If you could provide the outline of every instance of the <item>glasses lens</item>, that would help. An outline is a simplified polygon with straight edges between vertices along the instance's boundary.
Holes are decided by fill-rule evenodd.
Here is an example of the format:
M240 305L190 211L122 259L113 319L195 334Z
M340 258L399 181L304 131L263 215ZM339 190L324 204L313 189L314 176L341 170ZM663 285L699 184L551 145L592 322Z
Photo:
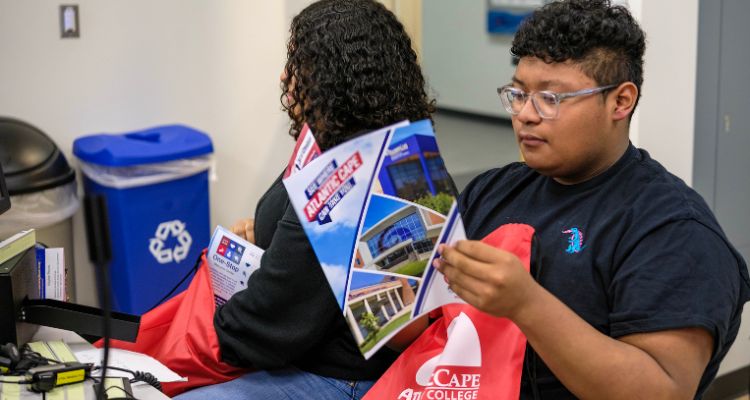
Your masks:
M548 92L538 92L533 95L533 101L535 106L541 117L546 118L556 118L558 114L559 106L559 101L557 97L554 93Z
M517 115L523 107L526 99L526 94L521 90L510 87L505 87L500 90L500 95L501 101L504 107L509 113L513 115Z

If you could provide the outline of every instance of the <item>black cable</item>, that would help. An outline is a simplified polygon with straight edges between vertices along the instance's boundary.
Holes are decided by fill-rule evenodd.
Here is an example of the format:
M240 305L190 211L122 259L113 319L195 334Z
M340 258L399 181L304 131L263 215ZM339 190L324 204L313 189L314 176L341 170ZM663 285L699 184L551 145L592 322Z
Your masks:
M111 307L109 290L110 286L108 266L103 264L100 268L100 282L102 286L100 288L100 298L102 301L103 317L103 332L104 336L103 357L101 369L102 373L102 377L106 377L109 359L110 347L111 325ZM102 400L106 399L105 394L104 385L100 385L97 394L97 399Z
M8 381L0 380L0 383L5 384L20 384L18 385L25 384L29 384L33 383L33 382L29 380L23 381Z
M152 374L147 372L137 371L134 375L134 379L131 380L131 383L141 381L147 383L161 392L163 392L162 386L159 380Z
M40 353L30 350L27 344L21 349L19 361L14 366L10 375L21 375L32 368L52 364L59 364L62 362L44 357Z
M152 374L148 372L140 371L133 371L128 369L112 366L107 367L110 369L126 372L134 376L130 381L132 383L139 382L143 382L147 383L160 391L163 391L160 381Z
M104 338L102 369L102 376L106 376L106 372L109 360L111 327L111 301L109 269L109 264L112 259L112 252L107 205L105 197L100 194L89 194L84 197L84 206L87 238L89 247L89 257L93 265L97 267L98 290L103 316L103 334ZM97 391L97 400L104 400L104 388L100 385Z
M150 308L147 312L152 310L164 302L192 275L198 271L202 258L202 252L198 257L192 269L190 269L172 289L163 297Z
M132 378L130 383L140 382L144 382L148 384L163 393L163 389L161 383L156 376L148 372L140 371L135 371L133 380Z
M129 374L134 374L133 371L123 368L113 366L109 366L108 369L109 369L126 372L131 373ZM96 367L95 370L97 370L101 369L100 367ZM111 376L110 378L112 378Z
M41 353L31 350L28 344L23 346L21 355L22 359L29 359L41 365L50 364L50 363L55 364L59 364L64 362L53 359L48 358L41 355Z
M126 400L136 399L134 395L130 392L125 389L126 388L115 386L111 386L105 389L104 390L104 394L107 395L106 399L109 400L125 399ZM116 398L114 397L110 398L108 394L106 393L113 389L116 389L121 391L130 397L120 397Z

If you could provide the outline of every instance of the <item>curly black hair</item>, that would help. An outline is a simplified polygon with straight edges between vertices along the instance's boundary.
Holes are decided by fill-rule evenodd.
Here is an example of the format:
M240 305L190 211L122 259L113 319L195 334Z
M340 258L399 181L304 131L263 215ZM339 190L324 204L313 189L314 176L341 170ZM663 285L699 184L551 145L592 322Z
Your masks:
M345 141L358 132L379 128L405 119L414 120L430 118L435 109L434 100L429 100L425 90L425 82L409 37L396 17L381 4L373 0L321 0L310 5L293 19L287 48L288 56L285 68L286 78L282 82L281 102L292 122L289 132L296 140L304 123L308 123L314 133L320 147L325 150Z
M630 81L638 87L639 97L643 80L643 58L645 50L645 34L628 10L622 6L613 6L609 0L563 0L548 4L536 10L522 23L513 40L511 51L512 55L518 58L527 57L536 57L548 63L556 63L571 60L580 66L583 73L596 81L598 85L617 84Z

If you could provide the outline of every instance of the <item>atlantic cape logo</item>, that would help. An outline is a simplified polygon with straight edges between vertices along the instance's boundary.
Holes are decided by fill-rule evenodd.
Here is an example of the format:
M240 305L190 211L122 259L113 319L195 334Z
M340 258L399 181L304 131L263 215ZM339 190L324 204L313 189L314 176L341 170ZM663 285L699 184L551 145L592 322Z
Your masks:
M333 209L343 198L348 193L353 189L356 183L353 176L358 169L362 166L362 158L358 151L353 154L340 166L334 160L325 166L322 171L308 186L305 191L308 201L304 208L304 212L307 219L310 222L317 220L320 225L331 222L330 214Z
M478 333L471 319L466 314L462 313L453 319L448 329L448 338L442 353L426 361L418 370L415 377L416 387L403 390L397 399L402 400L464 400L477 399L480 386L482 359L481 345Z

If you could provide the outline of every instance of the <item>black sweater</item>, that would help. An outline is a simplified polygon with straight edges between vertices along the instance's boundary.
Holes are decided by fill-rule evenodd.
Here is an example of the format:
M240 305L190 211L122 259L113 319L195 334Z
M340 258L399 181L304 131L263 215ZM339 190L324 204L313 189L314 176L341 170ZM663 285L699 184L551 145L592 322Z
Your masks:
M395 359L398 354L386 348L382 349L369 360L365 360L358 348L312 248L294 211L280 176L259 201L255 216L255 244L265 250L260 267L248 280L248 287L235 295L216 312L214 323L220 344L222 360L235 366L274 369L292 366L319 375L346 380L376 380Z

